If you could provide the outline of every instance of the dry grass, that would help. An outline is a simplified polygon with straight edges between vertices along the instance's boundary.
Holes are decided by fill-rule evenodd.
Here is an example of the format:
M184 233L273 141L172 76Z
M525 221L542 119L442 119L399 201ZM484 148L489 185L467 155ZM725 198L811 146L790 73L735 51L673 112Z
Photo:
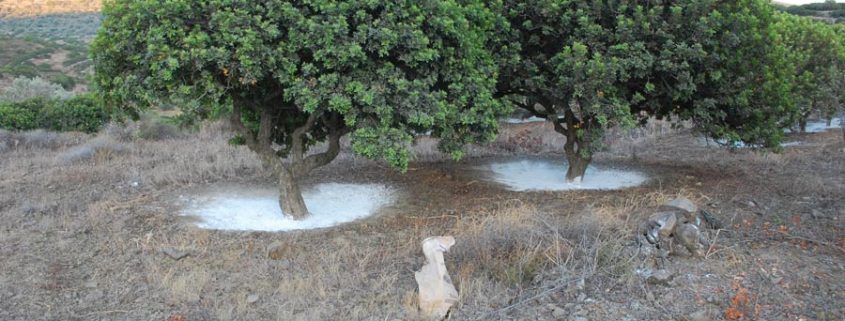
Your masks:
M592 311L591 319L679 319L697 308L702 296L717 295L716 302L728 301L728 294L713 294L736 276L756 268L753 258L760 257L783 268L807 263L821 273L839 273L819 261L842 259L820 245L815 255L797 256L792 242L758 229L765 222L788 225L791 235L835 244L841 235L841 224L832 220L822 227L792 226L792 215L816 209L825 215L840 215L845 159L825 136L807 139L820 145L789 149L782 156L727 151L688 144L690 138L658 130L617 139L641 147L638 158L655 180L649 186L613 192L518 193L503 191L492 184L472 181L461 172L471 164L420 163L404 176L348 154L307 181L382 181L407 190L400 203L376 217L331 229L283 233L233 232L200 230L178 216L178 197L206 185L251 182L272 183L272 176L245 147L228 145L229 129L223 124L209 124L196 133L162 140L149 140L137 137L138 123L125 127L111 126L95 136L58 134L59 144L16 144L0 151L0 253L0 299L0 319L108 319L163 320L177 314L193 320L416 320L414 273L424 262L418 243L427 236L453 234L458 242L445 257L461 298L453 313L454 320L553 319L548 305L563 307L585 293L613 313ZM702 261L674 260L674 264L686 274L675 288L655 289L635 273L649 263L625 254L633 238L634 226L658 205L678 196L688 197L723 218L730 225L714 254ZM839 297L822 297L811 292L776 292L770 281L746 276L747 285L771 304L789 296L831 304ZM93 148L100 139L123 146L123 152L67 163L56 160L78 148ZM479 146L475 156L526 151L524 146ZM266 247L276 240L290 248L279 261L267 258ZM783 256L763 256L748 244L767 240ZM629 160L628 150L611 147L599 161ZM661 296L671 292L677 304L657 307L647 294ZM168 247L190 254L178 262L161 253ZM0 132L0 144L18 139L29 134ZM418 145L419 158L436 160L432 148ZM841 282L817 282L820 291L834 291ZM761 205L754 208L744 205L750 199ZM757 290L765 285L773 292ZM789 180L799 174L804 180ZM443 171L454 174L443 179Z
M50 1L36 0L18 0L16 1L5 1L0 4L0 17L21 17L42 15L49 14L66 13L89 12L99 12L102 6L102 0L54 0Z

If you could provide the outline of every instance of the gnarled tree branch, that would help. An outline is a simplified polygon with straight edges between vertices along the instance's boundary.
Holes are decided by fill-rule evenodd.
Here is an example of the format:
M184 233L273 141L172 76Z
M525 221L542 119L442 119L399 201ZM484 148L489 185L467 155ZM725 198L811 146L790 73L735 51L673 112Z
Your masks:
M291 159L294 163L301 161L305 153L304 138L305 133L311 130L318 119L320 113L315 111L309 114L305 124L295 129L291 135Z
M337 115L333 114L331 118L325 121L328 129L329 129L328 144L328 149L324 152L310 155L302 160L293 164L294 168L293 172L297 175L304 175L319 167L326 165L336 158L340 150L340 139L351 130L345 126Z

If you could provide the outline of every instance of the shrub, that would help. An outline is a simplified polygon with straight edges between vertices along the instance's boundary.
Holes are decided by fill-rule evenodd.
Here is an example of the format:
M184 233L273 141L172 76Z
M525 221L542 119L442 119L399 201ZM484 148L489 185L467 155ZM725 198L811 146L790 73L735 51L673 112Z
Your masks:
M15 130L27 130L37 128L37 117L40 106L45 101L42 99L34 99L23 102L0 104L0 128Z
M46 104L44 110L41 112L40 127L60 131L69 131L96 132L110 119L109 114L93 94L84 94L62 101L54 101L50 104Z
M99 136L84 144L70 149L58 156L59 161L64 164L71 164L91 160L99 154L109 156L125 152L128 148L123 144L115 141L107 136Z
M179 138L181 134L178 127L173 124L164 122L164 119L146 116L139 121L139 126L137 134L137 137L142 139L155 141Z
M28 130L38 128L60 131L67 131L96 132L109 120L110 115L97 98L90 94L84 94L66 100L39 98L35 98L18 102L0 104L0 128L15 130Z
M12 85L0 92L0 102L4 101L9 102L19 102L35 98L64 99L70 97L71 93L65 90L61 85L50 82L38 77L31 78L19 77L13 80Z
M63 74L59 74L52 78L53 82L60 85L60 86L66 90L71 90L75 87L77 83L76 79L67 75Z

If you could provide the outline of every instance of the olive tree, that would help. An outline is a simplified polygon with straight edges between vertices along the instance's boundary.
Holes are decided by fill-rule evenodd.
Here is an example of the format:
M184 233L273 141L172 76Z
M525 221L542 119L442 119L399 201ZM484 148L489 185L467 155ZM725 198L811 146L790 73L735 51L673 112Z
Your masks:
M428 132L441 139L440 148L458 158L463 144L493 140L497 127L496 119L508 111L506 107L493 97L497 67L484 45L495 18L485 7L475 3L444 0L404 1L346 1L324 0L296 1L197 1L117 0L104 4L104 20L92 48L96 74L95 82L106 99L129 111L164 102L179 105L184 113L199 118L213 117L220 110L230 110L230 119L248 147L278 174L280 203L284 213L300 219L308 214L297 180L332 161L339 154L341 137L349 134L353 151L370 158L381 159L403 171L410 160L408 148L415 133ZM326 148L308 153L316 144L323 142Z

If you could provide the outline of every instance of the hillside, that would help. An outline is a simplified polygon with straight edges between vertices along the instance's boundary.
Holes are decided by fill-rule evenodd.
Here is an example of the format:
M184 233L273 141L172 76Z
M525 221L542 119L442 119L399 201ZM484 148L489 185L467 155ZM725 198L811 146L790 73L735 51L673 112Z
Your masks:
M845 23L845 3L814 3L799 5L789 5L778 2L773 2L778 9L795 15L811 17L817 19L838 23Z
M53 14L90 12L99 12L102 5L102 0L14 0L12 1L0 1L0 18L9 17L26 17Z

